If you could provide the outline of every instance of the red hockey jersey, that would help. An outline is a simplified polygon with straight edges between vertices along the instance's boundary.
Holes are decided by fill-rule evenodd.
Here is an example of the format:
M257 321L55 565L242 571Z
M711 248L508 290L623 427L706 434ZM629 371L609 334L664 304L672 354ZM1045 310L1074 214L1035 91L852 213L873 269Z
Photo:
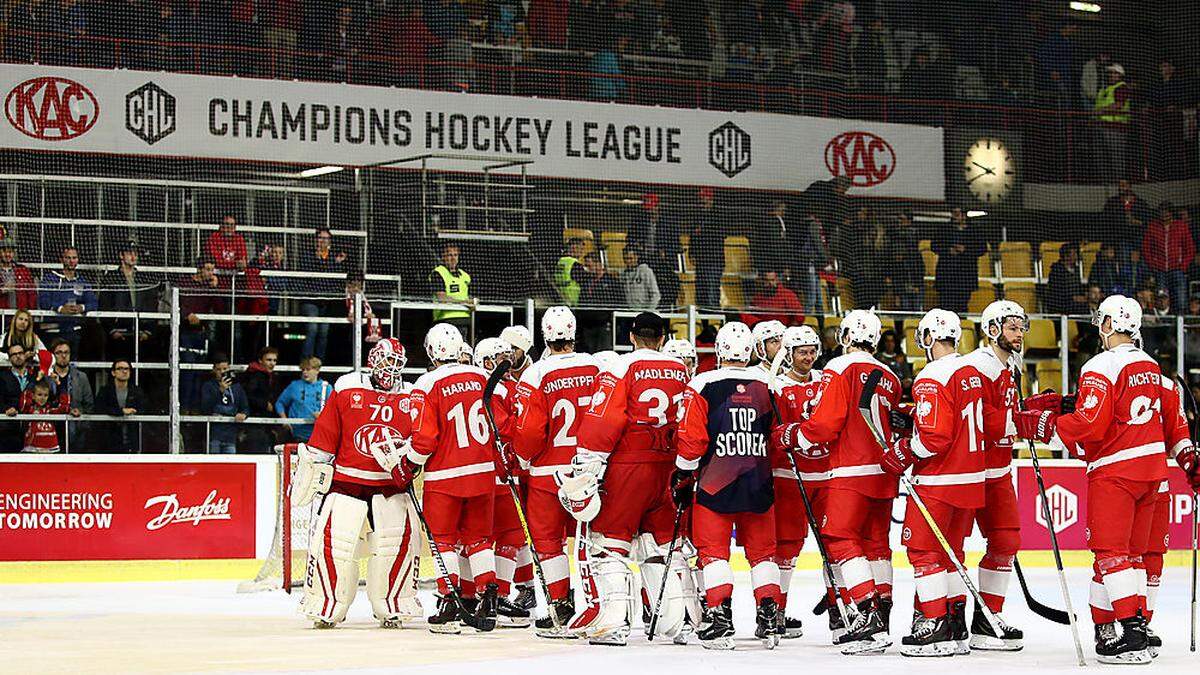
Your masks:
M902 390L901 383L892 371L867 352L857 351L833 358L822 371L822 383L817 402L810 417L802 423L799 441L803 448L828 442L831 485L851 489L876 499L894 498L898 493L896 478L886 473L881 465L882 449L858 411L859 400L864 383L872 370L880 370L884 374L872 402L871 412L874 422L886 439L891 439L891 427L888 412L898 404Z
M654 350L641 349L620 357L609 370L599 374L598 385L580 425L578 434L579 448L609 454L611 463L641 463L648 462L669 463L674 461L673 442L679 415L679 402L689 377L685 366L677 359Z
M402 391L391 393L375 390L366 371L342 375L336 382L333 393L319 415L307 444L310 448L324 454L334 462L334 480L364 485L379 486L392 484L391 476L382 470L371 454L369 445L394 435L406 438L411 434L411 410L407 384Z
M1017 366L1011 359L1009 363L1002 363L990 346L985 345L967 355L967 359L985 376L986 398L995 409L997 417L988 416L985 420L985 472L987 480L1011 480L1011 463L1016 435L1012 414L1018 409L1019 395L1013 373Z
M810 373L810 379L806 382L799 382L787 376L780 376L777 382L776 398L780 416L780 424L803 422L810 416L820 390L823 376L822 371L814 369ZM794 458L801 478L809 488L824 486L829 479L829 458L811 459L794 454ZM773 460L773 473L775 477L790 478L794 477L792 465L786 454L786 450L780 447Z
M1064 447L1073 455L1086 460L1089 477L1114 476L1132 480L1163 480L1166 476L1165 455L1189 444L1185 420L1181 418L1178 392L1173 381L1163 376L1157 363L1143 351L1130 343L1100 353L1090 359L1081 370L1075 413L1058 417L1053 444Z
M495 446L483 406L483 392L487 379L486 372L474 366L458 364L445 364L421 376L414 384L411 392L413 417L411 458L425 469L424 489L458 497L470 497L493 492L495 485Z
M973 509L984 506L985 460L984 418L997 413L987 402L989 380L972 362L980 359L951 354L930 362L920 373L913 383L914 413L914 430L911 445L915 461L912 468L912 482L922 488L923 494L960 508ZM993 370L1000 366L995 361Z
M577 436L581 420L590 404L598 372L594 359L588 354L571 353L548 356L528 367L517 387L515 406L518 416L514 434L514 448L518 456L530 466L531 486L550 491L558 491L553 477L556 472L568 469L577 449Z

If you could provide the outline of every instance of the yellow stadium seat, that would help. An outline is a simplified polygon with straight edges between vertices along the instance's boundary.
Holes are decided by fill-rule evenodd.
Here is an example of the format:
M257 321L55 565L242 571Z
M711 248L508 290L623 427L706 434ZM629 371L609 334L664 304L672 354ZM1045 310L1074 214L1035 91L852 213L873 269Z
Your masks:
M1042 351L1051 350L1057 351L1059 347L1057 339L1055 322L1048 319L1031 319L1028 333L1025 337L1024 344L1026 349Z
M1031 281L1006 281L1004 284L1004 297L1020 305L1028 313L1036 313L1038 309L1037 292L1035 283Z
M980 279L979 286L971 295L968 304L968 314L980 314L986 306L996 299L995 285L992 282Z
M1039 249L1039 255L1041 262L1041 277L1043 281L1049 278L1050 269L1054 262L1059 261L1059 250L1064 242L1058 241L1045 241L1040 244Z
M1080 246L1080 251L1081 269L1084 279L1089 278L1092 267L1096 260L1100 249L1100 242L1088 242Z
M999 246L1001 271L1003 278L1034 278L1034 273L1031 245L1027 242L1002 242Z

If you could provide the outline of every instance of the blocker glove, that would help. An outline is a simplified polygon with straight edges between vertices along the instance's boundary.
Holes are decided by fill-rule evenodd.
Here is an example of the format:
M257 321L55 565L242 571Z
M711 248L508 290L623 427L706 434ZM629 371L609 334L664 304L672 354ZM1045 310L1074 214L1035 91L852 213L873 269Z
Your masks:
M913 464L914 460L914 456L911 450L911 442L909 438L901 438L889 447L885 452L881 463L883 467L888 473L898 476L904 473L907 468Z
M692 503L695 495L695 470L677 469L672 473L671 482L671 489L673 501L677 508L681 508Z
M1063 413L1063 396L1055 391L1048 390L1041 393L1030 396L1024 400L1024 409L1030 411L1052 411L1057 414Z
M1018 411L1013 414L1013 420L1019 437L1039 442L1048 442L1054 433L1057 416L1056 412L1050 410L1034 411Z

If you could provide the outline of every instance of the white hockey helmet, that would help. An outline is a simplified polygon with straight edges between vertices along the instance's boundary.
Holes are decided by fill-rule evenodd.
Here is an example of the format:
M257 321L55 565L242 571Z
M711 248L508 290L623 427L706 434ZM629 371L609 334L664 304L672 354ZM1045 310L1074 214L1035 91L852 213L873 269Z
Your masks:
M518 349L527 353L533 344L532 336L528 328L522 325L514 325L506 328L502 331L499 338L508 344L513 348Z
M718 360L725 362L746 362L750 359L755 343L753 334L750 328L740 321L732 321L724 324L718 331L715 342L715 349Z
M457 361L465 343L459 331L455 326L445 323L434 324L427 334L424 343L426 352L431 361L439 364Z
M605 350L593 353L593 358L596 362L598 367L601 372L609 371L615 363L619 360L620 356L618 353L612 350Z
M386 391L390 391L396 388L402 381L403 370L407 362L406 351L403 345L397 338L391 337L379 340L368 353L367 366L376 385Z
M783 334L781 348L785 352L784 366L790 368L793 363L793 349L804 346L812 346L816 348L816 354L819 358L822 352L821 340L815 329L808 325L788 327Z
M575 341L577 323L575 316L567 306L554 306L547 309L542 318L541 323L543 338L546 342L559 341Z
M936 341L949 340L957 347L962 336L961 321L957 314L944 309L935 308L928 311L920 320L917 327L915 336L918 346L928 352Z
M694 376L698 359L696 349L694 345L686 340L682 339L672 339L666 342L662 350L664 354L678 358L683 361L690 375Z
M782 322L775 320L769 320L757 322L753 328L752 333L754 340L754 351L757 357L765 361L767 357L765 346L765 342L772 339L782 339L785 332L785 327Z
M479 341L474 351L474 365L491 372L499 361L506 357L511 357L512 348L509 344L500 338L490 337ZM493 364L490 369L484 364L489 361Z
M1006 321L1011 318L1018 319L1024 328L1028 329L1028 318L1024 309L1017 303L1010 300L1003 299L994 301L987 306L983 311L980 318L980 325L988 339L994 341L1000 334Z
M882 325L880 320L873 310L866 310L856 309L850 311L842 321L839 327L838 338L840 344L845 347L857 344L869 344L873 347L878 344L882 331Z
M1101 336L1105 338L1114 333L1123 333L1131 336L1140 335L1143 313L1141 306L1135 299L1118 294L1109 296L1102 301L1093 316L1092 323L1100 329ZM1111 319L1111 329L1110 333L1105 333L1103 327L1106 319Z

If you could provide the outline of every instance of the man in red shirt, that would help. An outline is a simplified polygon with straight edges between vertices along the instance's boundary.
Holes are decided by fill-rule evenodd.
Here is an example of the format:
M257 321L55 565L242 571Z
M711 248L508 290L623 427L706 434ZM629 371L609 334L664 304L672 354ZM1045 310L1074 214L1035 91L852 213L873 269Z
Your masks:
M222 217L222 222L218 229L209 236L206 243L207 252L219 270L245 270L248 260L247 247L245 239L242 235L236 232L237 221L233 215L227 214Z
M1182 314L1186 310L1188 297L1187 288L1187 273L1195 257L1195 244L1188 224L1177 217L1173 204L1164 201L1160 208L1160 217L1150 222L1145 232L1142 245L1142 257L1151 271L1157 276L1159 287L1170 292L1171 313Z

